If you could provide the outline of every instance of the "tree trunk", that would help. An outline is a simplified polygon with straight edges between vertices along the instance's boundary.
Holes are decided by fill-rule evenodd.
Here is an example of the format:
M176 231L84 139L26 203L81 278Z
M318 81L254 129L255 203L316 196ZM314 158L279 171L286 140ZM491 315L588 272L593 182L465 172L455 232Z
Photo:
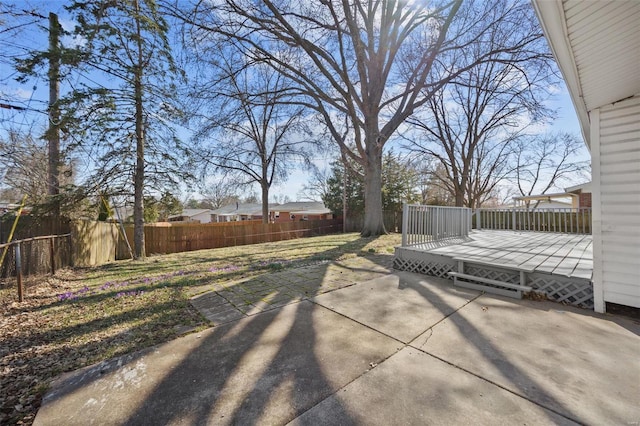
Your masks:
M468 179L467 175L468 173L468 167L465 167L462 172L462 176L460 180L460 183L455 185L455 207L465 207L464 201L465 191L467 187Z
M135 245L134 256L137 259L144 259L145 255L144 220L144 131L142 121L142 109L138 97L138 87L140 84L136 78L136 165L134 179L134 247Z
M59 22L58 17L55 13L49 13L49 70L48 74L49 82L49 128L47 133L49 154L48 161L48 194L50 198L53 221L53 228L51 232L56 234L60 232L60 215L59 184L60 142L59 129L60 115L58 101L60 82Z
M464 205L464 194L462 189L458 188L456 188L455 199L455 206L458 207L463 207Z
M136 156L136 165L134 179L134 257L137 259L144 259L146 255L144 228L144 147L145 140L144 129L142 81L142 44L139 18L136 18L136 22L138 51L138 63L134 68L134 89L135 111ZM139 6L136 0L135 5L136 11L138 11Z
M366 237L386 234L386 230L384 226L382 211L382 165L381 156L376 152L367 153L368 159L365 169L364 196L365 196L365 211L363 228L361 232L361 236Z
M269 221L269 208L268 204L269 188L268 184L264 182L261 183L262 197L262 223L266 225Z

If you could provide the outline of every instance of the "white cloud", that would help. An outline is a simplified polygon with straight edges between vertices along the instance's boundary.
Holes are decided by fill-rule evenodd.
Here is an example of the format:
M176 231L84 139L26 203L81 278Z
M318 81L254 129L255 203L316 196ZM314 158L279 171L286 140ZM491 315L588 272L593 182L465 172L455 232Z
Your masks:
M18 87L11 87L5 86L0 88L0 96L13 99L18 99L28 101L32 96L32 95L37 88L35 86L30 89L25 89Z

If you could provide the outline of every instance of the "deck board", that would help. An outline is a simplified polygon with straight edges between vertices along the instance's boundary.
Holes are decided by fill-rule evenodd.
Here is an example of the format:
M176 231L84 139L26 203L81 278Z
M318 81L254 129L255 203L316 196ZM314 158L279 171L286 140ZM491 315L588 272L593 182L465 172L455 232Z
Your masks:
M524 269L570 277L591 279L593 266L592 241L592 235L533 232L520 232L500 230L475 230L469 236L468 241L437 247L426 246L420 249L427 252L454 258L463 258L478 262L500 264L508 268Z
M580 264L580 260L585 256L585 252L589 249L592 243L592 238L582 238L577 244L573 245L571 250L558 264L552 273L567 276L573 276L574 272L580 273L578 267Z

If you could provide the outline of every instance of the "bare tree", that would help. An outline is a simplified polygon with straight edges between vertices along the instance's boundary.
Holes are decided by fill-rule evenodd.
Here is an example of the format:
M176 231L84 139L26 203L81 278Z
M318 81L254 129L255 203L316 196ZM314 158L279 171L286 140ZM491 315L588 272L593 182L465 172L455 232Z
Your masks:
M244 55L229 48L223 58L215 64L220 77L214 90L202 94L205 101L209 100L206 117L202 120L196 138L205 141L204 163L215 166L215 170L229 171L242 178L246 184L257 183L261 189L263 223L268 223L269 211L269 190L274 183L285 180L294 163L298 161L308 164L311 151L305 124L305 107L291 103L289 92L289 82L280 72L262 63L246 62Z
M29 205L45 204L47 197L47 146L30 135L21 134L15 131L9 131L7 137L0 140L0 175L3 189L18 195L14 202L26 195Z
M0 136L0 197L16 202L27 195L27 203L31 208L32 214L40 216L48 215L51 211L53 204L47 190L48 162L48 153L47 146L41 139L34 137L33 132L25 132L9 129L6 136ZM75 181L78 164L74 158L68 158L65 154L66 161L59 166L60 177L59 182L60 193L56 196L55 205L60 208L65 217L70 218L83 217L87 212L86 192Z
M426 205L447 206L455 206L455 200L446 184L449 181L446 178L446 172L443 166L432 159L431 161L424 161L424 155L420 158L413 158L415 171L418 177L417 180L421 198L421 203Z
M516 168L515 172L517 189L520 195L527 196L534 194L542 194L562 184L584 179L588 174L590 164L589 160L579 160L580 154L584 152L585 148L584 142L574 135L567 133L559 133L527 137L520 141L516 146L515 157Z
M456 206L479 207L492 193L500 182L514 171L515 166L512 160L515 145L528 125L552 114L542 102L548 94L547 89L556 79L552 62L544 42L536 36L540 32L531 6L509 9L508 18L499 25L491 26L482 38L469 45L464 52L450 52L454 55L478 57L486 54L495 57L496 61L487 61L461 74L453 81L431 95L425 105L410 118L409 122L421 131L419 136L414 136L408 148L437 160L440 173L434 175L454 198ZM520 49L508 52L498 52L505 36L527 40ZM489 22L493 22L494 17L489 17Z
M210 175L204 178L204 182L201 186L202 200L201 205L213 209L217 209L225 205L240 201L239 193L241 195L241 186L238 178L234 174L227 171L222 172L213 176Z
M330 177L330 171L325 167L321 169L314 168L311 173L307 182L303 186L297 195L299 200L317 201L326 199L330 191L328 182Z
M504 42L479 56L447 54L467 48L472 42L481 38L491 27L502 25L521 4L505 1L497 5L492 2L467 3L463 8L463 0L427 3L390 0L346 1L319 1L227 0L219 2L199 2L184 19L201 32L200 41L207 32L219 40L241 47L257 60L266 62L295 82L299 96L298 101L317 111L344 155L359 163L366 174L364 236L377 235L385 232L382 216L381 172L383 148L402 123L435 92L464 72L485 61L502 60L497 53L519 51L532 40L543 38L541 31L522 38L507 36L500 38Z
M293 201L288 195L284 194L276 194L272 196L273 201L277 204L285 204Z

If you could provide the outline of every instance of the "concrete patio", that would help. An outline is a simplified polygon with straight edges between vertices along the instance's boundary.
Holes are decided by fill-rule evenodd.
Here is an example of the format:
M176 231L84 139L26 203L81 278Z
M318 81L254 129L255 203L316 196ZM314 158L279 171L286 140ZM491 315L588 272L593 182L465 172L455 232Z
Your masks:
M220 292L205 294L193 303L217 324L204 332L186 335L168 343L64 375L52 385L35 420L35 425L82 424L375 424L636 424L640 423L640 323L627 318L599 314L550 302L508 299L453 287L451 281L407 272L390 272L381 266L372 276L364 257L350 260L347 280L323 280L333 276L326 265L302 274L298 268L269 275L273 286L286 284L277 296L231 316L234 304L221 302ZM251 295L253 287L269 292L264 283L243 282L241 287ZM319 286L304 280L317 274ZM294 295L295 282L302 283ZM218 308L225 314L214 316Z

